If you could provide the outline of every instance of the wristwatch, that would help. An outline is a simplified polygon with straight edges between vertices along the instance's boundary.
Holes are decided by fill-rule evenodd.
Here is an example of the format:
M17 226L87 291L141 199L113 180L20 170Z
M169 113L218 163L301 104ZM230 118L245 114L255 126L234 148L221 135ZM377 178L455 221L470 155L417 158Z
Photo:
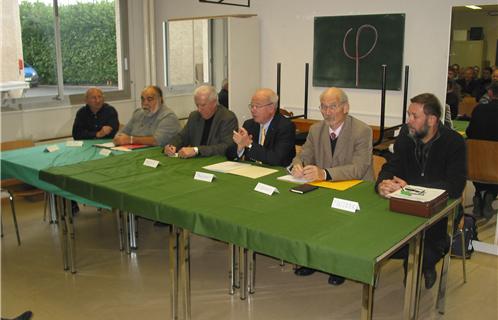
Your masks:
M252 143L248 145L247 148L248 149L250 150L252 147Z
M196 154L197 156L199 153L198 147L193 147Z

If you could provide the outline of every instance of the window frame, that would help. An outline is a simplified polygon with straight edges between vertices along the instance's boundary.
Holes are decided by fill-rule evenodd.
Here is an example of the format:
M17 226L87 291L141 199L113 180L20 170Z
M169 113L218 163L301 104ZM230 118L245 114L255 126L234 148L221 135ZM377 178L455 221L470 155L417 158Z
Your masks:
M213 24L212 19L203 17L205 18L174 19L164 20L162 26L163 38L163 78L165 90L167 94L178 95L192 93L195 89L197 87L202 84L211 84L213 80ZM169 52L168 31L169 33L168 24L169 22L182 21L186 20L207 20L208 25L207 27L208 49L207 47L208 55L208 82L196 84L194 80L195 76L192 77L193 83L177 85L170 85L169 66L170 56Z

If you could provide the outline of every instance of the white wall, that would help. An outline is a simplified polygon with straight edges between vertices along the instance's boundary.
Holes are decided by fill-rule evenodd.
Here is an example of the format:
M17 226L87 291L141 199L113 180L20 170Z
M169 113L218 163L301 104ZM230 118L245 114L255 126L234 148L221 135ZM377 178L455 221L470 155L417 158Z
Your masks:
M443 103L446 91L446 71L448 60L451 12L451 7L468 4L461 0L426 0L412 1L406 0L362 1L355 0L349 1L314 0L302 1L274 0L251 0L251 8L236 7L223 5L202 4L194 0L172 0L168 1L156 1L157 20L162 21L167 18L176 18L241 13L245 14L254 13L258 15L261 25L261 85L276 88L276 62L282 62L282 82L281 86L282 106L296 113L301 113L304 97L304 63L309 62L312 70L313 42L313 17L318 16L353 15L391 13L406 13L405 32L404 64L410 66L410 81L408 91L409 97L424 92L433 92ZM345 89L350 98L351 113L371 124L379 124L378 115L380 111L380 92L372 90L354 89ZM387 98L386 124L398 124L401 120L403 95L401 91L388 91ZM324 88L310 88L309 104L312 118L321 118L318 111L319 95ZM495 0L485 0L478 4L495 4Z

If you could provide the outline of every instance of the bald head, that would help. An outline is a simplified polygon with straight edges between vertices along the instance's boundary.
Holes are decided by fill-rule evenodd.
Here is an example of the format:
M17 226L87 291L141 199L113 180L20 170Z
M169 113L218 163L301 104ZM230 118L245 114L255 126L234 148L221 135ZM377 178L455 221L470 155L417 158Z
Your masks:
M251 114L253 119L256 123L263 124L271 120L274 116L276 112L276 108L278 100L278 95L272 90L268 88L261 88L256 91L252 97L250 107Z
M104 103L104 98L102 90L98 88L94 87L93 88L89 88L86 92L85 97L85 103L89 106L90 110L94 113L98 112L102 107Z
M347 115L349 111L349 107L348 98L346 94L343 90L338 88L333 87L325 90L320 96L320 110L324 119L333 130L335 130L340 127L345 120Z

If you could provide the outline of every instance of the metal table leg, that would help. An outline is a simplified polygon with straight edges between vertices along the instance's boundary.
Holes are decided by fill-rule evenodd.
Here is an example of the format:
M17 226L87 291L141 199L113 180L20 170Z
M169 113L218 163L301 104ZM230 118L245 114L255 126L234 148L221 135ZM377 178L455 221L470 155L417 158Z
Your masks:
M256 265L255 258L256 256L253 250L248 250L247 254L248 256L247 258L248 262L248 272L249 281L248 282L248 293L250 294L254 294L255 292L255 275L256 269L255 271Z
M136 229L135 214L131 213L129 213L128 216L129 226L128 233L129 241L129 245L131 249L137 249L136 233Z
M228 243L228 258L229 256L228 262L229 266L228 264L229 275L228 273L229 281L229 294L232 295L235 293L235 289L236 285L235 281L237 272L236 262L236 246L233 244Z
M418 319L419 308L420 300L421 287L422 277L422 268L423 264L424 252L425 230L421 232L418 247L419 245L419 253L415 255L415 258L418 257L418 264L416 268L414 268L416 275L414 282L415 290L413 300L414 298L412 313L412 319Z
M419 258L421 243L421 234L417 234L416 236L412 238L409 242L409 253L407 265L406 276L406 283L404 301L403 315L403 319L410 319L412 313L415 305L416 289L418 281L419 273L418 275L419 265Z
M63 268L65 271L69 269L68 259L67 236L67 227L65 221L65 217L64 202L63 198L59 196L54 196L52 193L51 197L56 210L55 211L57 215L57 219L53 220L58 223L59 232L59 239L61 247L63 262Z
M182 296L183 300L182 302L184 319L189 320L191 319L191 305L190 270L190 251L189 230L179 229L179 243L178 243L180 268L179 269L181 277L181 282Z
M439 286L438 291L436 306L440 314L444 314L445 310L445 298L447 278L448 274L447 274L450 263L450 259L452 247L450 243L450 249L444 257L442 266L441 270L441 274ZM447 231L451 239L453 239L453 233L454 219L457 209L456 205L452 212L448 216L448 220ZM463 233L462 236L463 239Z
M243 247L239 247L239 271L240 293L240 298L241 300L245 300L247 296L247 266L246 255L246 251Z
M362 297L362 299L361 320L372 320L373 308L374 290L374 286L373 286L369 284L363 284Z
M123 231L122 215L121 211L118 209L113 208L112 211L116 216L117 221L117 225L119 241L119 247L120 251L123 251L124 249L124 233L123 235L124 229Z
M54 194L50 193L48 196L48 199L50 211L50 216L49 223L52 224L57 223L58 221L58 216L56 198L57 198Z
M123 227L124 231L124 239L125 249L127 254L131 254L131 251L129 237L129 225L128 221L129 215L127 212L122 212L121 218L122 218Z
M65 221L67 226L68 234L68 241L69 253L70 265L71 273L76 273L75 252L75 234L72 209L71 200L67 199L65 199L65 207L66 217Z
M170 228L168 249L169 253L169 270L170 286L171 320L178 320L178 258L178 237L177 228L171 224Z

